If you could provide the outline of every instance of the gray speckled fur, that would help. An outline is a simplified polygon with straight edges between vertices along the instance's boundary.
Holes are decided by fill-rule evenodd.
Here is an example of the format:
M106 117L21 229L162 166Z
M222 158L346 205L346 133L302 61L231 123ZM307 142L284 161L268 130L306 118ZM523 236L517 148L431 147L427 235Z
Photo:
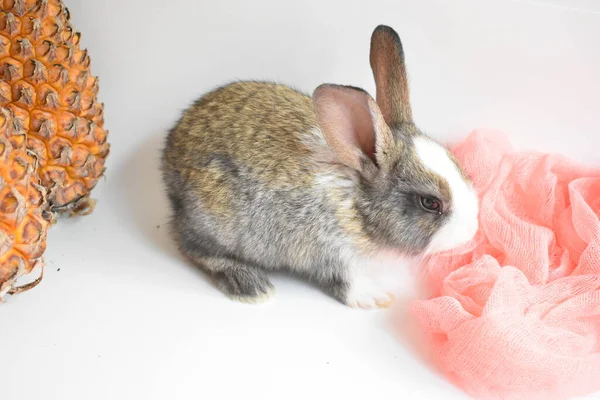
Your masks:
M383 248L390 247L413 254L423 250L436 229L445 219L422 211L416 203L415 193L434 193L443 198L434 176L419 173L420 164L412 153L410 125L403 127L409 134L395 128L398 156L392 172L372 182L366 181L349 170L341 169L348 176L345 196L337 201L332 199L328 190L307 186L299 174L297 182L275 182L257 174L252 165L243 164L227 147L201 155L187 140L197 143L199 139L180 122L169 135L163 163L164 177L173 211L172 230L183 253L213 276L219 288L233 297L249 301L268 292L272 288L263 270L288 270L307 277L327 290L342 302L349 287L347 262L342 255L369 256L369 244ZM210 169L221 171L218 183L221 197L227 200L227 209L220 212L211 211L212 205L197 195L198 176L205 178L204 172ZM353 201L360 231L356 236L365 236L366 248L361 250L336 214L341 207L339 203L349 198ZM331 166L305 157L302 168L298 167L298 174L308 168L310 174L330 173ZM264 121L245 121L244 128L249 135L260 135L265 129ZM186 112L194 118L205 105L201 101ZM305 132L310 132L317 125L304 127L296 136L299 144ZM229 135L227 131L203 132L208 139L213 135ZM267 90L272 84L253 82ZM272 109L274 120L278 118L276 109ZM260 156L268 158L270 153L265 151ZM229 86L219 90L227 91ZM246 85L242 82L233 85Z
M165 167L165 179L173 209L172 230L183 253L213 274L228 269L237 269L245 274L244 280L251 281L245 286L241 283L239 288L226 282L232 279L223 275L215 276L218 286L225 292L235 297L256 296L267 292L271 285L262 270L288 270L314 281L330 291L336 297L343 301L347 287L345 263L339 258L340 246L350 246L348 238L336 222L335 207L326 197L325 193L318 195L294 188L280 189L269 188L252 178L244 166L236 166L233 160L214 155L206 163L216 163L229 173L234 187L231 193L231 210L234 214L233 218L225 220L204 211L203 205L188 189L185 181L178 172ZM229 264L223 266L223 260L227 260Z
M339 164L323 139L315 132L319 130L311 98L286 86L262 82L236 82L206 94L187 110L168 135L163 157L163 176L172 209L172 232L183 254L213 277L218 287L228 295L243 301L255 301L273 290L265 271L287 270L316 282L340 301L345 302L351 285L350 261L365 259L384 249L393 249L409 254L417 254L426 248L435 232L445 223L452 210L439 215L424 211L418 204L419 195L431 195L451 204L449 188L442 178L424 169L415 153L411 138L422 134L411 121L406 88L387 103L393 138L375 161L379 168L377 176L367 179L356 171ZM393 56L380 62L401 63L393 78L404 71L402 48L398 38L387 41L395 32L383 28L376 32L387 36L382 43L395 48Z

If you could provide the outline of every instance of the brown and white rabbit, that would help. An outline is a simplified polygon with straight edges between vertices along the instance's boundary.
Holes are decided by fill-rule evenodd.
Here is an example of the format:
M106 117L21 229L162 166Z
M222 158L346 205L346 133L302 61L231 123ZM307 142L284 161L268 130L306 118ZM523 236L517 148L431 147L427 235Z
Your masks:
M246 81L233 83L204 95L187 110L169 134L163 156L163 175L172 209L172 232L183 254L209 274L224 293L237 300L251 302L263 300L274 291L266 271L287 270L314 281L346 305L367 308L388 306L393 297L369 278L369 265L385 252L418 255L454 247L470 240L477 230L478 200L469 180L445 148L421 132L413 123L402 44L397 34L391 27L379 26L372 33L370 61L376 83L377 103L366 92L355 87L326 84L319 86L310 97L284 85Z

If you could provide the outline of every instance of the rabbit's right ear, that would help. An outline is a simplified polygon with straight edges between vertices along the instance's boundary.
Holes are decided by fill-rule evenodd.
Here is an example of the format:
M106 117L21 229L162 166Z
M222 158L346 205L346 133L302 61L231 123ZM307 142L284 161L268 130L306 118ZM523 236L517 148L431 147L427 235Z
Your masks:
M404 54L402 44L397 32L388 26L379 25L373 32L371 39L370 62L376 85L376 100L388 125L392 126L407 123L412 123L412 113L409 98L408 80L405 65Z

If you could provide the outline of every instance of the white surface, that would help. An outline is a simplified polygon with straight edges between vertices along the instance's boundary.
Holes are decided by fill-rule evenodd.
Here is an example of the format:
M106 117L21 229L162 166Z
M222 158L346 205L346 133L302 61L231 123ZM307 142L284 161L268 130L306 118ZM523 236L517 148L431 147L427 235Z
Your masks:
M87 218L64 221L50 231L45 280L36 290L13 298L0 307L1 398L14 400L45 399L231 399L235 398L292 399L387 398L410 399L462 399L467 397L431 371L390 328L390 313L357 311L345 308L312 287L289 278L276 277L277 297L271 304L255 307L230 302L178 256L164 229L167 208L156 166L163 137L182 109L204 91L234 78L272 79L309 91L324 81L360 85L372 92L374 88L368 63L368 47L371 30L380 22L394 26L403 38L409 67L414 113L421 126L438 137L456 139L478 126L505 129L519 146L564 153L588 162L599 162L600 54L600 3L593 0L516 1L500 0L338 1L67 0L77 28L83 32L83 44L91 51L93 73L99 75L112 147L107 176L94 193L99 200L96 212Z

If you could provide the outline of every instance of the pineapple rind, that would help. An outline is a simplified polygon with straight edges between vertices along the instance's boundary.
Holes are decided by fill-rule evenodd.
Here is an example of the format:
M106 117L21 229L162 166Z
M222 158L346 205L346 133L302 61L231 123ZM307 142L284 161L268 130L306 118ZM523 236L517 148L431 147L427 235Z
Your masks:
M5 294L29 289L42 279L21 287L15 287L17 278L44 264L42 257L46 247L46 231L59 213L85 214L92 211L95 203L90 197L90 193L104 173L105 160L110 151L103 119L103 105L97 101L98 79L90 74L90 56L80 48L80 35L71 25L69 12L61 0L0 0L0 301Z
M90 74L90 56L79 45L81 35L72 27L68 10L60 0L0 0L0 106L12 109L15 114L24 116L23 123L28 135L28 148L34 152L39 161L39 175L41 184L48 190L48 205L50 210L57 213L67 211L77 212L94 206L89 200L89 195L104 173L104 165L110 149L107 139L107 132L104 128L103 105L97 101L98 79Z
M46 235L50 221L45 217L44 212L46 205L46 191L44 187L38 184L39 179L37 175L38 164L34 154L26 149L26 133L22 128L23 124L6 108L0 108L0 301L8 293L19 289L15 287L17 279L21 276L29 273L35 268L43 265L43 254L46 248Z

